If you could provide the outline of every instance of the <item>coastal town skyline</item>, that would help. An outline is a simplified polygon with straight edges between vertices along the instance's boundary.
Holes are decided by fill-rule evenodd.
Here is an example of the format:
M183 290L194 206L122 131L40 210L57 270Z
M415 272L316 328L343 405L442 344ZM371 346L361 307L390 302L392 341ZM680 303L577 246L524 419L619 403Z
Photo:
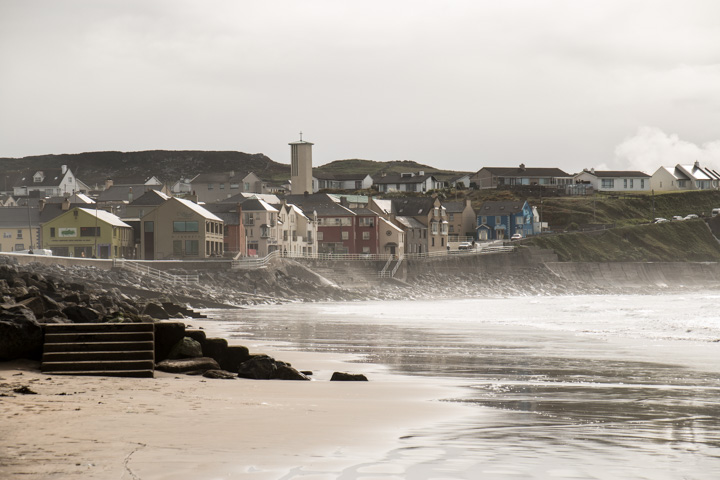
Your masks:
M652 171L659 165L700 163L720 167L720 143L715 125L720 124L720 70L717 65L718 34L711 19L718 18L720 6L698 1L577 3L512 1L501 5L460 1L449 5L411 2L369 2L356 6L327 2L255 4L219 1L211 11L199 2L40 2L0 2L0 58L7 72L0 80L0 158L100 151L187 150L224 150L263 154L280 163L288 163L288 142L296 141L300 130L315 146L315 165L355 158L380 161L409 160L447 170L472 171L482 166L554 166L574 172L585 168Z

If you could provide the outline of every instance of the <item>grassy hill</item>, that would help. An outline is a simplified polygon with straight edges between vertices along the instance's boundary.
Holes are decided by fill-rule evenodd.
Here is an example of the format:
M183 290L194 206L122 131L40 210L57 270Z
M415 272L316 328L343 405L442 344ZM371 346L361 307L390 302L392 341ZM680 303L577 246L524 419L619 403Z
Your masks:
M703 220L691 220L687 221L622 227L596 232L579 232L533 237L522 241L522 245L534 245L542 248L553 249L558 255L560 261L591 262L651 262L720 261L720 243L713 235Z

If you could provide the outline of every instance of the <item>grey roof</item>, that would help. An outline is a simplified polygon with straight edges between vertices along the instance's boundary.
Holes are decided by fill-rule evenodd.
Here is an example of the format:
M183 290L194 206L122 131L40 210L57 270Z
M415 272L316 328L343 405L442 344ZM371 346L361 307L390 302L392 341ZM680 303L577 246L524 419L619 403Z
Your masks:
M492 216L513 214L521 212L526 202L524 201L487 201L482 204L480 208L476 213L477 215L486 216Z
M597 177L618 178L623 178L621 177L630 178L650 178L651 176L643 172L639 171L601 171L597 170L593 171L588 171L586 170L581 173L587 173L593 175Z
M190 184L211 183L216 183L235 182L240 183L244 177L245 177L249 174L244 172L236 172L207 173L198 174L194 178L190 180Z
M32 169L26 170L15 177L15 180L13 186L17 187L30 186L35 186L39 187L44 186L56 186L60 184L65 175L62 172L62 168L50 168L46 169ZM44 179L40 182L34 182L34 175L39 172L42 172Z
M480 171L486 170L494 176L511 177L571 177L571 175L558 168L538 168L516 167L483 167Z
M37 227L40 222L40 213L37 208L17 207L4 207L0 209L0 227L7 228L26 228L30 225Z
M264 211L277 212L278 210L274 207L268 203L260 199L254 198L250 198L241 204L243 211Z
M346 174L323 172L316 172L312 174L316 179L331 180L346 181L359 180L364 180L368 175L367 173L351 174Z
M443 202L442 204L445 208L448 213L462 213L465 209L466 204L462 201L451 201L449 202Z
M402 198L392 199L393 209L398 216L426 216L434 207L434 203L435 199L430 197L404 197Z
M367 208L354 208L356 209L351 209L356 215L361 216L377 216L377 213Z
M130 203L130 205L147 206L155 206L160 205L171 197L167 195L158 190L148 190L143 194L138 197Z
M427 226L423 224L416 219L412 217L402 216L397 216L396 221L401 224L406 228L411 229L427 229Z
M313 211L317 212L318 216L352 216L356 215L352 211L333 200L333 198L326 194L316 194L306 195L286 195L285 199L287 203L296 205L309 214Z
M113 201L130 201L130 189L132 189L133 199L138 198L146 192L150 190L162 190L163 186L159 185L132 184L130 185L114 185L103 191L98 196L98 201L102 202Z

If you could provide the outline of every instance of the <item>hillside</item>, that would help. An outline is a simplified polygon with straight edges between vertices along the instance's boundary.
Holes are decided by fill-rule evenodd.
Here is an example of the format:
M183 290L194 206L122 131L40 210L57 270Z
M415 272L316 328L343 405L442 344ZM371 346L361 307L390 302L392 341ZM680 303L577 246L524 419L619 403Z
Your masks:
M195 151L170 151L156 150L137 152L95 152L76 154L33 156L20 159L8 158L0 158L0 165L3 172L19 171L25 169L41 169L68 165L78 178L90 185L101 184L106 178L154 175L164 182L173 183L181 178L191 178L200 173L226 172L233 170L240 172L255 172L271 180L284 181L289 177L290 165L277 163L262 154L249 154L241 152Z
M560 261L591 262L720 262L720 243L713 235L703 220L689 220L685 221L623 227L596 232L581 232L533 237L522 241L521 245L533 245L541 248L552 249L557 253Z

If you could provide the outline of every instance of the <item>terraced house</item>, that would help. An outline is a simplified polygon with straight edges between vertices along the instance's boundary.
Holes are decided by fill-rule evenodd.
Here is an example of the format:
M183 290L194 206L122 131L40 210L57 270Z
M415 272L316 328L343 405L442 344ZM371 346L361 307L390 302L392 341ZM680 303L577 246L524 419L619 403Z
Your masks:
M141 218L140 258L148 260L175 259L199 259L223 255L223 223L221 219L203 207L188 200L171 197Z
M486 201L481 206L477 213L477 239L481 241L492 240L508 239L514 234L521 234L524 238L534 234L534 220L533 211L527 201Z

